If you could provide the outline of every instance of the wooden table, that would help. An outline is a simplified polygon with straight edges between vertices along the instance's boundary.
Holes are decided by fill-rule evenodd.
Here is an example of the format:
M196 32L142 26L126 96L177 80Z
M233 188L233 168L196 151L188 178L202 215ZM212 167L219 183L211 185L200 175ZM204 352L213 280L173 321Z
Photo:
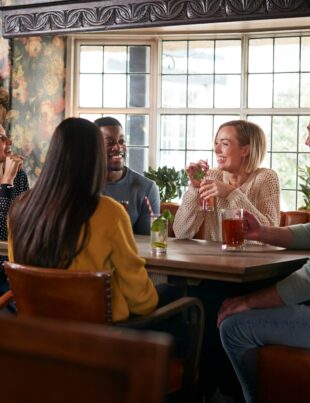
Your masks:
M207 279L220 280L241 283L281 277L289 274L302 266L307 260L310 254L310 251L293 251L267 245L247 245L243 251L239 252L229 252L221 250L221 244L216 242L208 242L200 240L178 240L174 238L169 238L167 255L161 256L155 256L150 253L150 236L137 235L136 238L139 255L146 259L146 267L151 272L171 275L179 277L197 279Z
M241 283L281 277L289 274L302 266L308 259L310 251L296 251L265 245L247 245L244 251L238 252L232 252L222 251L220 243L197 240L178 240L174 238L169 238L167 254L162 256L155 256L150 253L150 236L137 235L136 238L139 255L146 259L146 267L151 272L170 275L190 279L207 279L220 280ZM7 242L0 241L0 255L7 255Z

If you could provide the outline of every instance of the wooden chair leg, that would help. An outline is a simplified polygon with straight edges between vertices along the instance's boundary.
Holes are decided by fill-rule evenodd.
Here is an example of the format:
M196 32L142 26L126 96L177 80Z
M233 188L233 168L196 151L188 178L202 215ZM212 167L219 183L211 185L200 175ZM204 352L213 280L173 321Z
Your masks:
M12 291L10 290L0 296L0 310L6 307L9 303L14 301L14 297Z

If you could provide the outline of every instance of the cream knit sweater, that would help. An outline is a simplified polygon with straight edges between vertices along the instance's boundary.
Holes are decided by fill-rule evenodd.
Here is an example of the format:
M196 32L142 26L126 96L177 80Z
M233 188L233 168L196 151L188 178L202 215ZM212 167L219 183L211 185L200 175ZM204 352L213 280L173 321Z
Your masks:
M244 184L230 193L227 198L216 197L215 208L213 212L203 211L199 210L199 202L198 189L190 185L184 196L182 202L176 214L173 227L176 237L182 239L188 239L193 238L198 231L204 220L205 222L205 239L209 241L221 241L220 218L220 210L224 208L243 208L255 215L261 224L273 226L278 226L280 222L280 185L278 175L271 169L259 168L250 175ZM228 183L227 173L216 169L208 171L208 177Z

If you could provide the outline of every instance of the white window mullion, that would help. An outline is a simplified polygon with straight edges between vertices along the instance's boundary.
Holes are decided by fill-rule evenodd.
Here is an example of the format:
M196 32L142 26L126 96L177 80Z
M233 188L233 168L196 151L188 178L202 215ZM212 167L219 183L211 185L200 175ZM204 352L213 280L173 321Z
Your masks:
M249 36L245 35L242 38L242 50L241 71L241 94L240 98L241 102L240 119L246 119L246 112L247 104L248 82L248 58L249 50L248 41L248 37Z
M150 123L149 132L149 165L153 168L157 167L158 155L158 149L159 133L160 129L158 115L159 94L160 94L158 86L159 84L159 66L158 66L160 59L159 54L160 50L159 41L154 39L151 46L151 55L150 78L150 106L149 125Z

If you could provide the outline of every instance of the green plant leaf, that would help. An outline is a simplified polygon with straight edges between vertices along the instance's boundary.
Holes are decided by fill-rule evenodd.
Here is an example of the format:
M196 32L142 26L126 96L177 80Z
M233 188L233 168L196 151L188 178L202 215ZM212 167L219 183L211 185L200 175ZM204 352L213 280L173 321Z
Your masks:
M197 170L193 176L193 179L198 180L202 180L204 178L205 174L205 172L201 169L198 170L198 172Z
M161 214L161 216L157 218L157 219L153 221L151 228L152 231L157 232L161 232L165 230L166 226L166 220Z
M184 189L188 184L188 178L184 169L178 171L173 167L171 168L166 166L160 167L156 170L150 167L147 172L144 172L144 176L154 181L157 185L159 189L160 197L161 202L169 202L177 197L181 198Z
M166 209L165 208L162 212L161 216L165 218L165 219L171 223L175 222L174 221L174 216L171 212L170 210Z

